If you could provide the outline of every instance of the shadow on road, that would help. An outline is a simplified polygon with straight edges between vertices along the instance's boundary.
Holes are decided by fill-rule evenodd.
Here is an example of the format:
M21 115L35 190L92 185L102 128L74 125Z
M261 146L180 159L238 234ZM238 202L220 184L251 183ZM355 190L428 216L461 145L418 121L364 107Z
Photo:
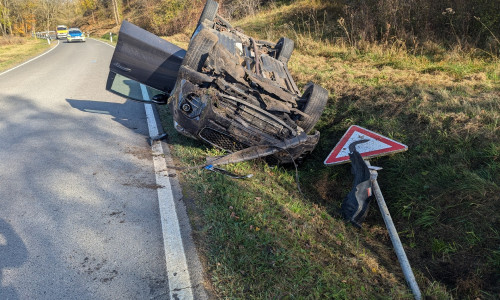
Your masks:
M148 129L145 120L144 105L130 101L105 101L72 99L51 105L28 98L3 94L0 90L0 106L3 113L0 128L0 299L27 299L38 296L44 299L148 299L165 291L164 255L162 251L161 228L154 174L151 170L151 151L145 139ZM160 262L151 262L151 256ZM115 126L117 122L126 127ZM9 223L11 218L17 223Z
M92 100L70 99L65 100L74 108L87 113L109 115L113 117L113 120L130 129L135 130L145 127L143 120L146 118L145 113L141 113L144 117L138 120L137 117L130 119L131 116L137 116L135 112L140 111L144 112L144 105L140 103L128 100L124 103L119 103L107 102ZM148 136L148 132L139 132L142 134Z
M7 222L0 218L0 299L17 299L19 298L15 288L8 286L1 286L3 270L5 268L12 268L21 266L27 259L28 253L25 244L13 229Z

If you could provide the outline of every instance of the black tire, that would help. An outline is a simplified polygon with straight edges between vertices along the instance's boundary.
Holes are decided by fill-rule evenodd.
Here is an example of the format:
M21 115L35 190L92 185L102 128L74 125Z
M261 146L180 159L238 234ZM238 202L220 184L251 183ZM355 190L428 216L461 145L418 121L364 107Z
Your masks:
M200 72L207 58L209 53L217 42L218 40L217 35L211 32L207 29L203 29L193 38L189 45L189 47L183 61L181 65L188 66L194 70Z
M280 48L277 55L277 59L286 64L287 64L291 56L294 49L294 41L285 37L282 37L278 42L276 46Z
M217 15L218 7L219 6L217 2L213 0L207 0L204 8L198 22L198 26L200 24L205 20L213 21Z
M328 91L320 86L312 83L309 83L302 97L306 101L299 109L308 115L310 117L301 116L299 120L297 120L297 124L307 133L311 131L318 121L326 105L328 98Z

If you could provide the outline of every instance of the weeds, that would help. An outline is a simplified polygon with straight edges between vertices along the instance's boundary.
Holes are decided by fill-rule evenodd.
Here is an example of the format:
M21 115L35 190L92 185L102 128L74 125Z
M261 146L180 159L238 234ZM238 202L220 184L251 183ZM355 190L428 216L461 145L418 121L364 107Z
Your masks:
M27 39L22 37L10 36L3 36L1 37L0 38L0 46L13 45L21 45L26 43Z
M434 43L423 43L417 48L409 49L405 43L387 37L385 44L359 44L354 49L345 38L333 39L330 31L324 30L316 33L292 20L308 21L310 25L327 26L330 18L323 19L322 5L316 6L316 15L306 16L312 9L299 2L238 21L237 25L252 35L273 40L286 35L295 38L296 48L289 63L290 69L300 89L309 81L315 81L330 90L330 98L317 128L322 134L316 149L298 170L305 197L300 197L295 189L293 169L270 167L262 162L250 162L229 166L232 171L252 172L255 179L238 183L216 175L198 171L183 175L184 181L198 191L195 198L204 232L200 234L216 295L225 298L308 298L355 298L378 297L409 298L390 248L390 243L377 210L373 208L360 232L341 222L337 211L352 181L348 166L324 168L323 160L348 127L354 124L367 127L409 145L409 152L374 160L374 164L385 167L380 174L379 181L404 244L409 245L407 252L425 295L440 299L448 299L452 297L488 297L497 293L500 237L496 228L500 227L498 211L500 189L499 144L500 96L499 61L474 52L450 51ZM173 134L174 154L186 163L203 158L208 152L201 146L187 145Z

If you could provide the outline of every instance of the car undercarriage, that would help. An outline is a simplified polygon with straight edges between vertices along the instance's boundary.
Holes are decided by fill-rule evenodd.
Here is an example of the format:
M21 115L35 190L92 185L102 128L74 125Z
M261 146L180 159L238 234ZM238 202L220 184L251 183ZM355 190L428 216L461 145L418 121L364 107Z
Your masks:
M231 162L268 156L268 160L277 163L290 163L300 159L312 151L318 142L320 134L313 129L321 115L328 98L328 91L313 83L307 84L301 94L290 73L287 65L293 51L294 42L287 38L282 38L276 43L257 40L248 36L217 14L218 4L212 0L208 0L186 51L134 25L124 21L121 28L118 43L110 67L107 89L113 91L114 74L125 76L161 91L152 101L159 104L168 104L173 117L176 130L189 137L201 140L233 154Z

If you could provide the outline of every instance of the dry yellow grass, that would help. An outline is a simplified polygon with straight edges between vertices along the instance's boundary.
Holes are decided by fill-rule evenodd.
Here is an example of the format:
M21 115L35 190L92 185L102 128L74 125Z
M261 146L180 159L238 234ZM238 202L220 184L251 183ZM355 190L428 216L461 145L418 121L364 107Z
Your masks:
M188 34L186 33L181 33L166 37L161 37L164 39L186 50L187 50L189 44L190 38Z
M24 44L26 41L26 39L21 37L13 36L14 37L6 36L4 37L0 37L0 46L12 45L19 44Z
M14 66L36 55L41 53L46 50L49 46L46 40L37 39L31 38L16 38L12 39L0 38L0 72ZM53 42L52 45L56 45Z

